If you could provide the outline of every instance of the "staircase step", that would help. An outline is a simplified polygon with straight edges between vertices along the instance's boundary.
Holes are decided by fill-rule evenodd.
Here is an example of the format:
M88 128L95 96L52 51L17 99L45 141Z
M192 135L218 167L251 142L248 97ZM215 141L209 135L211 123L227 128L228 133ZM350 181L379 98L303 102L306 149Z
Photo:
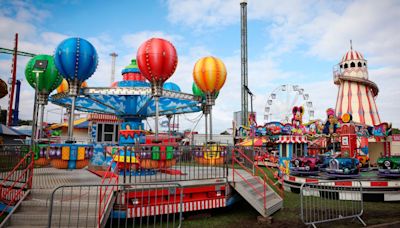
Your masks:
M81 201L80 205L78 201L67 201L63 202L59 201L54 201L53 203L53 207L60 207L61 205L64 207L70 207L70 204L73 208L77 207L95 209L98 205L98 203L93 201L94 202L89 201L89 203L86 201ZM22 201L21 206L22 211L26 208L28 209L33 208L38 208L36 207L42 208L46 208L50 207L50 201L48 200L35 199L31 199L31 200Z
M264 190L264 185L260 183L255 179L252 180L254 186L250 186L249 184L244 181L239 181L235 183L234 187L241 196L261 214L261 215L265 217L269 216L278 210L283 207L283 201L281 197L272 190L270 186L266 185L266 208L264 208L264 196L257 193L253 188L256 188L259 193L263 194Z
M73 199L80 198L84 198L87 202L87 198L92 199L96 199L100 193L95 190L97 189L92 189L90 192L82 190L82 191L76 190L78 191L72 190L63 190L65 191L58 190L54 195L54 199L56 200L61 198L61 196L64 200L70 198L75 198ZM39 189L41 190L33 189L35 190L31 191L30 198L41 199L50 199L53 192L53 190L51 189Z
M18 227L20 227L24 225L31 226L47 226L48 220L48 214L29 214L25 213L21 214L17 213L12 216L10 223L10 225L18 225ZM60 218L57 214L53 214L52 225L55 225L68 226L68 224L71 226L75 226L78 222L78 216L76 215L69 216L65 215ZM88 215L84 214L80 216L79 217L79 224L86 224L86 221L93 226L95 226L98 217L93 215Z

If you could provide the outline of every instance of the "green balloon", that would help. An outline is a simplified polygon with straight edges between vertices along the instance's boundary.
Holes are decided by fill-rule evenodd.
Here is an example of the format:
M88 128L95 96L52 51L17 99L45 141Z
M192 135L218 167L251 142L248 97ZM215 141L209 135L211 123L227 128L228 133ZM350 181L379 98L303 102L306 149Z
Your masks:
M55 66L53 57L49 55L37 55L29 60L26 66L25 71L25 76L27 80L31 87L36 89L36 73L32 71L39 70L44 72L39 73L38 82L38 92L41 93L49 94L60 85L63 79L59 73ZM47 65L44 69L40 69L34 66L38 60L47 61Z
M193 82L192 87L192 91L195 96L199 96L203 98L204 100L206 97L206 96L201 89L197 86L195 82ZM217 98L219 94L219 90L217 93L216 91L215 98Z
M193 82L192 89L193 94L196 96L201 96L201 97L205 96L203 92L201 90L196 84L197 83Z

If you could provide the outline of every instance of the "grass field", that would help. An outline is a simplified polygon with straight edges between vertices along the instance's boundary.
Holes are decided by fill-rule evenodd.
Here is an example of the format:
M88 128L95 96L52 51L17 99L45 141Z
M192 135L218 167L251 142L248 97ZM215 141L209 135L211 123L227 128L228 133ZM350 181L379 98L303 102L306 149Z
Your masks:
M258 224L257 220L258 212L254 209L244 200L242 200L229 208L216 209L203 212L203 214L193 213L185 213L184 216L183 226L186 227L267 227L306 227L300 218L300 195L295 193L285 192L284 203L284 208L273 215L273 220L272 224ZM400 221L400 202L364 202L364 212L361 217L365 221L367 225L373 225ZM347 219L348 220L319 224L318 227L361 227L362 225L356 220ZM263 167L269 177L273 177L274 176Z

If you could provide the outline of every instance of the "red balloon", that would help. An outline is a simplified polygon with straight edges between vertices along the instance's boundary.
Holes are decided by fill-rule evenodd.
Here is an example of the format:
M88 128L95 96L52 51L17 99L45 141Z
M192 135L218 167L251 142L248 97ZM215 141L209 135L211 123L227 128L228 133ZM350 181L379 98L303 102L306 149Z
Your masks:
M177 66L178 59L177 58L177 53L175 48L169 41L159 38L151 38L143 43L139 48L137 54L137 63L140 70L144 77L152 83L157 82L165 82L174 72Z

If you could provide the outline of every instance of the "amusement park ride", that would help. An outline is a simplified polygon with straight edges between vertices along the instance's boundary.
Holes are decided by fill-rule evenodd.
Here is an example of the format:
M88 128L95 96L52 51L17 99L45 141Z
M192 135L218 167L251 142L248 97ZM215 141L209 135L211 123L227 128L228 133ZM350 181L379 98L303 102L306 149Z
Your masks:
M97 226L101 226L107 212L119 218L134 218L166 213L165 208L170 208L173 213L224 207L232 203L236 191L266 218L283 207L283 190L297 192L303 182L321 182L331 179L351 179L344 184L351 187L354 181L363 181L363 190L369 194L382 195L381 199L387 201L400 201L398 192L400 181L394 179L400 177L400 158L391 156L390 146L391 124L381 122L374 99L379 91L375 83L368 79L368 69L363 55L351 48L342 59L334 73L334 83L339 86L336 109L327 109L325 121L313 120L314 110L309 94L298 86L284 85L273 91L268 98L264 117L267 122L259 126L252 111L247 119L247 95L242 97L242 105L246 110L242 115L246 123L235 129L234 136L238 139L232 147L215 143L212 137L212 109L227 77L227 69L220 59L210 56L199 59L194 65L192 94L182 92L177 84L167 81L175 72L178 62L177 50L169 41L159 38L150 38L139 47L135 58L122 72L123 81L112 82L111 87L88 87L85 81L93 75L98 65L98 57L95 47L87 40L80 38L69 38L59 43L53 55L36 55L26 65L25 74L27 81L35 90L32 139L31 145L34 156L34 163L38 168L50 165L58 171L83 169L87 167L96 178L101 177L101 184L112 185L125 184L122 189L116 190L110 195L120 195L124 200L116 200L105 195L107 191L100 191ZM202 112L205 117L206 143L200 147L181 145L178 139L158 132L159 117L192 112ZM68 127L68 139L62 142L54 142L44 136L42 128L44 109L48 102L67 108L69 114ZM119 127L110 129L95 123L90 124L89 133L94 142L87 144L78 143L73 134L74 110L90 113L114 116ZM178 192L150 190L145 200L137 198L138 194L143 196L143 190L136 186L142 184L163 184L173 182L181 186L181 206L177 207L178 201L165 205L165 199L177 196ZM281 117L271 121L281 92L295 92L294 100L287 101ZM369 141L382 142L384 156L372 162L371 154L379 152L368 149ZM98 139L103 131L117 131L118 143L104 143ZM247 84L247 47L243 48L244 68L242 72L242 86L250 94ZM150 117L155 117L155 133L146 131L143 122ZM260 167L261 164L272 170L277 180L271 181ZM6 94L0 82L0 96ZM100 208L105 201L110 208ZM274 191L268 184L279 186ZM378 170L374 170L372 163L376 163ZM242 42L247 43L247 38L242 36ZM299 98L302 104L296 105ZM103 137L114 137L110 134Z
M400 200L400 196L392 193L393 187L400 183L394 179L400 177L398 156L391 156L391 125L380 120L375 102L375 98L379 90L375 83L368 79L368 70L364 56L351 47L334 70L334 83L339 86L336 109L328 109L326 122L310 119L308 123L303 123L304 106L298 106L292 107L291 118L274 117L280 122L268 122L261 126L254 121L250 121L250 127L240 127L236 133L239 138L247 137L247 141L253 137L253 142L265 137L265 144L255 145L257 153L255 160L256 164L274 167L279 166L278 175L282 177L282 182L285 190L296 191L302 183L312 181L317 182L332 179L350 179L363 181L363 188L370 194L374 194L382 200ZM271 93L267 102L265 118L271 118L270 107L276 97L276 91L286 89L286 85ZM381 145L381 149L369 148L369 142ZM274 159L275 150L279 152L279 159ZM276 163L271 164L271 157ZM393 179L385 179L381 177L389 177ZM383 187L378 191L377 186Z

